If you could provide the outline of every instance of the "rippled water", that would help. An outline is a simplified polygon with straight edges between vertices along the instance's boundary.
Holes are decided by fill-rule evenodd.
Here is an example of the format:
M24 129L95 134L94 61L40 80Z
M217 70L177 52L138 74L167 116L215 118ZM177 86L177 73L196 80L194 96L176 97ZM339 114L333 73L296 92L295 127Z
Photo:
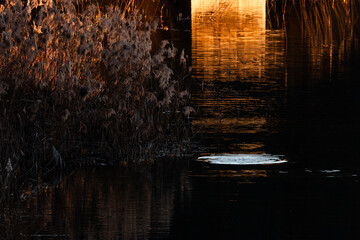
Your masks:
M360 99L357 93L359 86L358 77L359 51L356 47L345 49L344 44L327 45L319 43L314 45L312 39L303 39L296 21L296 15L289 19L286 30L268 30L266 24L265 9L265 1L217 1L192 1L192 53L193 75L195 79L193 98L193 102L201 114L193 120L194 131L200 136L200 154L244 153L263 154L278 154L287 156L291 162L320 167L324 165L333 166L359 166L357 151L360 145L360 140L355 136L360 132L358 115Z
M359 204L360 196L359 189L360 169L319 169L290 167L285 165L278 167L234 167L205 164L192 161L175 161L171 159L157 164L150 168L142 167L127 168L107 167L98 167L94 169L85 169L63 179L61 183L52 188L47 189L27 203L26 207L21 210L21 224L14 226L14 231L19 239L237 239L242 238L267 239L357 239L360 235L358 227L360 210Z
M13 231L18 238L49 239L358 239L360 235L360 195L359 122L360 100L358 76L359 72L359 50L355 48L347 50L341 45L315 47L301 38L294 22L290 21L286 31L267 29L265 0L191 0L191 28L189 32L172 31L165 33L181 47L191 48L189 55L193 70L192 103L199 112L192 119L196 157L184 160L164 159L149 167L97 167L79 171L63 179L52 187L48 187L20 208L20 224L14 224ZM270 156L280 156L281 164L260 164ZM222 161L235 160L236 164L213 164L209 156Z
M266 29L265 8L265 1L256 0L254 1L192 1L192 62L198 91L192 97L194 104L199 107L202 116L194 120L193 125L196 132L204 135L206 153L221 152L242 153L247 152L260 153L265 151L264 135L278 130L272 126L277 120L286 102L286 86L287 82L285 69L285 38L284 31L270 31Z

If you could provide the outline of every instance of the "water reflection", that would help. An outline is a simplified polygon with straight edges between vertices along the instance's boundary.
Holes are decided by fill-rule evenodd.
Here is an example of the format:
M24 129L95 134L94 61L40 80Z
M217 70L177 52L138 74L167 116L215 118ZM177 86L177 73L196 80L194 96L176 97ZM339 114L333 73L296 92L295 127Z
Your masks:
M64 180L60 185L53 189L49 188L43 195L33 200L34 201L22 216L30 216L22 218L24 226L20 228L20 235L27 237L55 237L77 239L149 239L153 237L167 239L169 235L171 223L173 219L175 200L181 200L191 189L189 181L185 176L184 170L180 170L169 162L165 171L162 166L157 166L152 169L137 167L126 168L116 167L106 167L80 171Z
M263 63L265 56L265 29L266 25L265 18L265 0L242 0L238 1L228 0L192 0L192 41L193 65L200 78L206 80L213 79L226 81L231 80L236 80L237 76L246 77L261 77L264 67Z
M285 63L285 44L284 31L266 31L266 0L260 0L192 0L192 61L194 76L197 80L199 85L199 91L193 95L194 104L200 107L203 116L193 121L193 125L197 132L206 135L208 152L213 152L220 148L224 151L229 150L233 152L250 152L264 152L263 133L269 132L269 126L274 125L273 116L278 115L285 101L286 75L284 71ZM242 142L240 134L252 134L253 139ZM225 144L220 146L212 146L220 143L219 139L225 139ZM254 149L254 145L259 147Z
M30 236L41 238L47 236L76 239L272 239L310 239L315 237L323 239L359 239L360 194L359 189L360 174L358 157L360 125L359 118L360 101L358 92L359 84L353 76L359 76L359 55L353 50L351 65L345 62L343 46L333 45L329 48L314 48L303 43L294 22L290 22L287 31L287 43L283 31L270 31L265 29L265 1L253 0L192 0L192 62L196 86L192 93L194 106L200 108L201 115L192 121L196 133L201 138L204 149L199 150L203 155L214 153L243 153L260 154L266 152L286 155L291 161L301 163L261 167L250 166L246 167L215 165L195 161L182 168L167 162L164 167L156 166L155 171L139 168L135 169L101 168L93 171L84 170L64 180L59 187L50 190L24 207L21 218L23 225L15 230L26 240Z
M200 171L190 171L188 176L199 181L200 180L210 183L210 182L215 183L231 183L235 182L237 184L253 184L259 181L269 177L269 174L271 177L271 173L269 170L259 169L220 169L222 168L216 169L210 169L205 170L204 168Z

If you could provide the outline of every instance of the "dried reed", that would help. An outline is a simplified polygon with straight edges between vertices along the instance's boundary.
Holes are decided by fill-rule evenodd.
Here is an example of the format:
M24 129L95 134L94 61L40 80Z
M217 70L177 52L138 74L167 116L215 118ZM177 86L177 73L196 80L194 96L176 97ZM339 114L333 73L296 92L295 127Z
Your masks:
M184 83L189 73L186 66L186 59L168 41L163 41L155 52L151 35L157 28L156 22L149 23L142 21L142 16L135 11L129 11L130 0L124 8L114 7L107 7L103 10L93 4L82 4L83 8L79 11L79 2L71 0L59 1L55 4L52 0L30 0L25 4L19 0L7 0L0 7L0 179L1 202L15 190L21 181L30 177L35 178L69 166L95 164L106 161L108 163L151 160L167 143L177 141L187 134L188 129L185 123L185 116L191 113L193 109L187 105L190 94L185 89Z
M272 28L286 27L288 19L295 16L288 15L294 10L301 26L300 28L304 37L306 37L313 44L324 44L341 43L345 41L350 41L359 36L354 35L359 32L360 14L359 16L360 0L282 0L278 1L274 0L267 0L268 26Z

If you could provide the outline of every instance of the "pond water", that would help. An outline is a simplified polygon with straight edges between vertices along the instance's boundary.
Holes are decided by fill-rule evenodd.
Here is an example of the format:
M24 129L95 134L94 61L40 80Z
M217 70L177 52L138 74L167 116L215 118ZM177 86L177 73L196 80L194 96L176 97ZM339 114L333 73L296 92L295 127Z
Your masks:
M269 30L267 26L266 5L264 0L191 0L191 28L179 31L168 31L163 34L181 48L185 47L193 68L192 103L199 113L191 119L194 133L194 156L184 160L163 159L150 166L116 167L101 166L76 172L43 191L36 197L27 202L20 211L21 221L12 231L17 238L48 239L360 239L360 160L358 151L360 146L359 114L360 109L359 76L360 51L355 47L347 48L338 43L316 46L310 41L303 40L295 21L288 21L287 30ZM213 165L209 158L220 161ZM278 164L266 164L269 159ZM185 19L181 26L188 26Z

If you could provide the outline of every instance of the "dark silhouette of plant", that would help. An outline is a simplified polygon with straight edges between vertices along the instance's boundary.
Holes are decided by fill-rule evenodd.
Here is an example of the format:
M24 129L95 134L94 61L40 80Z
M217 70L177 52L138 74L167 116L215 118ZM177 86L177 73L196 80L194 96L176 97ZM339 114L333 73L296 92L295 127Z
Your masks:
M157 22L143 22L140 14L115 8L108 7L103 11L94 5L89 5L80 13L72 0L57 1L31 0L25 4L19 0L7 0L0 7L0 155L1 193L14 192L11 179L45 175L57 169L63 169L73 165L96 164L100 162L115 163L130 161L139 162L152 159L166 150L166 145L177 141L187 134L186 117L194 110L187 105L190 95L183 84L188 75L184 53L177 53L177 49L167 41L162 41L157 51L153 50L152 34L157 28Z

